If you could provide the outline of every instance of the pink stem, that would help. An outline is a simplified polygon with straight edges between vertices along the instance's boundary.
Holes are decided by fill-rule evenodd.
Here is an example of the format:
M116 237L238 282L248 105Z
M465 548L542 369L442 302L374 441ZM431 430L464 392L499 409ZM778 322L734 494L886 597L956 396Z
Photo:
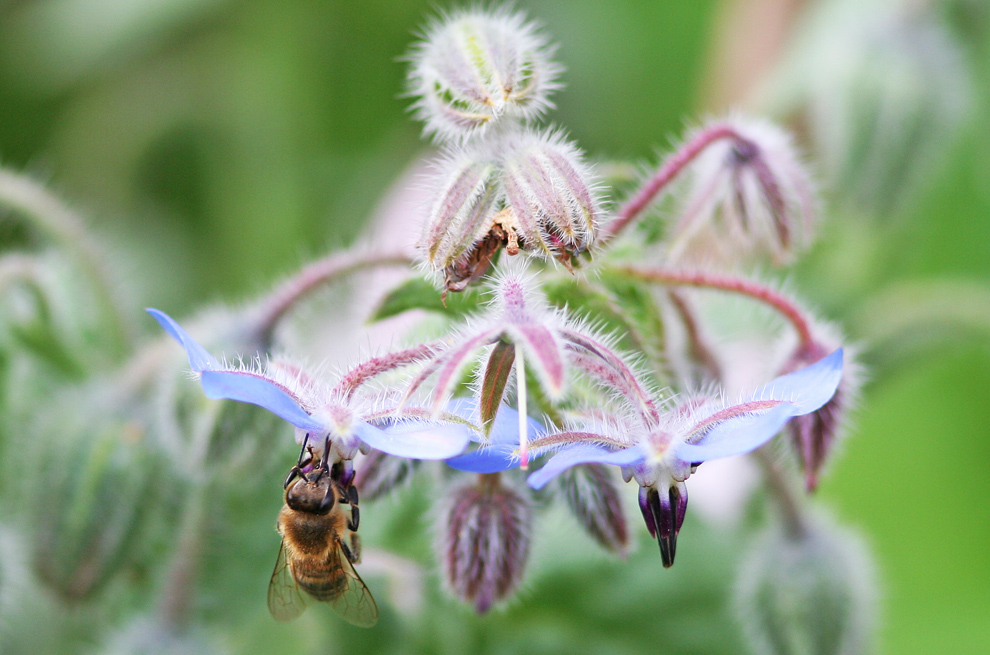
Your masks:
M331 255L316 261L304 267L272 293L264 303L256 324L260 342L264 345L270 344L273 331L283 317L304 297L322 285L343 276L363 269L386 266L407 266L413 263L408 255L401 253L372 253L356 254L352 252L343 252Z
M334 393L338 393L349 400L359 387L374 377L390 370L413 363L418 360L435 354L441 342L434 342L419 345L406 349L373 358L361 363L346 374L334 388Z
M624 275L645 281L666 285L716 289L745 295L768 305L780 312L794 326L803 347L813 346L814 342L809 322L802 312L792 301L782 294L766 286L734 276L701 272L689 272L659 269L646 269L634 267L617 267L616 271Z
M609 226L604 230L603 239L609 239L617 235L639 216L642 212L667 186L675 178L702 152L713 143L722 139L746 141L734 128L726 124L717 124L708 127L701 131L689 142L668 158L657 171L637 193L619 209L615 218Z

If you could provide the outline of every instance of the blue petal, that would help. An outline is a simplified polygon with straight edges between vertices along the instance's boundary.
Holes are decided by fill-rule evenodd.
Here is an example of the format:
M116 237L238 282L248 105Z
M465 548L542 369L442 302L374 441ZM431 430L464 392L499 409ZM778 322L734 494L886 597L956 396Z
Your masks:
M576 465L590 463L600 463L621 466L630 466L641 463L645 460L645 454L640 445L613 452L599 446L587 444L580 444L563 449L556 454L539 470L528 476L528 485L535 489L539 489L565 470Z
M200 372L206 369L219 367L218 361L211 355L197 342L176 322L166 314L156 309L150 308L146 310L186 351L192 371Z
M435 460L450 458L464 451L470 441L471 432L467 427L459 425L445 425L415 420L405 420L383 429L364 422L360 423L355 430L356 436L371 447L391 455L412 459Z
M519 443L519 433L518 410L502 403L497 413L487 443L496 444L510 444L516 447ZM476 425L480 425L481 421L476 398L469 397L465 398L456 398L450 401L446 410L471 422ZM528 432L531 439L545 434L546 430L544 426L532 417L528 417ZM479 434L473 434L472 440L480 442L487 441Z
M258 375L245 372L205 370L201 375L201 383L207 397L217 399L228 399L258 405L268 410L297 427L307 430L325 432L327 428L303 410L295 399L280 387L267 379Z
M795 405L788 402L783 403L761 414L746 414L725 421L713 429L695 444L681 443L675 447L674 453L677 458L688 463L699 463L712 459L737 455L749 452L763 445L775 435L791 417L804 413Z
M518 467L521 461L513 455L516 445L504 444L496 444L489 447L484 447L464 455L446 460L447 465L457 470L475 473L495 473Z
M805 368L777 378L765 385L752 396L754 400L769 399L787 400L797 408L795 415L802 415L817 410L832 398L842 377L843 350L840 348L828 356Z

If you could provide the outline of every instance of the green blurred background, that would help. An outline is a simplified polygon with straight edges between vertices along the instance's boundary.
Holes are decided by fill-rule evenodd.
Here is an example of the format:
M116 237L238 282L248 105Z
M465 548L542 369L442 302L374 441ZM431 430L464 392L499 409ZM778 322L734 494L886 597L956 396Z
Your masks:
M392 0L0 0L0 165L34 175L85 215L130 285L135 322L146 304L180 315L208 302L248 298L309 258L353 243L378 201L406 168L428 151L402 97L405 69L399 60L436 3ZM826 224L821 241L793 275L793 286L864 345L870 377L853 431L818 494L840 520L861 530L873 548L881 582L880 647L887 655L990 652L990 288L990 50L986 2L931 3L959 46L971 87L970 108L937 135L942 149L907 186L904 206L889 212L850 200L847 190L823 174ZM389 619L376 633L334 628L347 650L446 652L635 652L730 653L740 649L723 600L739 544L733 536L689 519L677 568L662 571L653 545L645 544L624 564L601 557L569 567L545 565L510 610L477 620L447 601L414 629ZM567 82L551 115L597 160L649 161L694 121L743 98L725 90L725 57L739 54L739 15L784 5L789 22L809 3L779 2L532 0L516 4L543 23L558 44ZM301 628L277 626L258 616L230 625L236 651L264 652L281 644L323 653ZM8 250L31 244L16 222L0 220L0 243ZM800 114L782 114L806 136L810 131ZM277 508L277 497L256 521L267 527ZM600 617L574 627L573 616Z

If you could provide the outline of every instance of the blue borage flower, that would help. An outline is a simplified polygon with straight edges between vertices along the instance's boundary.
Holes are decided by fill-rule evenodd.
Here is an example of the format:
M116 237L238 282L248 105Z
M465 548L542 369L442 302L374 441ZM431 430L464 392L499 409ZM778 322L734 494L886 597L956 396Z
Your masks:
M148 313L186 350L191 369L197 374L206 396L215 399L228 399L257 405L266 409L295 426L297 444L307 443L316 456L322 452L325 444L330 447L333 462L353 459L362 445L402 458L437 460L450 458L463 452L471 439L472 431L465 425L405 418L411 411L391 415L381 412L370 413L356 408L351 391L340 393L335 390L319 394L314 385L304 380L301 374L281 376L272 371L256 371L224 364L212 356L169 316L155 309L147 309ZM386 425L381 428L370 421Z
M640 485L640 504L649 532L659 541L664 566L673 565L677 537L687 505L686 480L698 465L708 460L747 453L765 444L792 418L816 411L832 398L841 379L843 353L840 349L816 363L793 373L776 378L735 405L704 400L684 402L661 415L659 425L645 430L642 425L630 426L629 421L611 420L608 435L586 430L562 431L532 440L530 447L537 453L560 448L543 467L529 476L528 484L537 490L562 472L576 465L596 463L621 466L627 479L635 478ZM517 449L503 437L492 446L455 459L456 467L479 472L493 472L518 467Z

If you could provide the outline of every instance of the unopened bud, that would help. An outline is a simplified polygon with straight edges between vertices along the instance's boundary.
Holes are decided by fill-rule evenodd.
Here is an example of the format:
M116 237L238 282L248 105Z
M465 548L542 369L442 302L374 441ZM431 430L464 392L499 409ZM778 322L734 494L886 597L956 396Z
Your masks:
M498 474L480 476L476 483L454 489L450 504L443 515L440 547L443 574L448 587L457 597L473 605L478 614L486 612L496 603L508 597L516 588L521 579L528 559L532 516L530 505L527 499L519 493L502 485Z
M488 270L492 258L506 238L490 220L496 212L499 193L497 164L478 149L471 149L458 156L451 157L438 164L435 176L438 184L420 247L432 269L444 272L446 289L460 292L469 284L478 279Z
M604 548L614 553L624 556L628 548L629 538L627 523L616 481L609 467L598 464L588 464L570 468L560 476L560 482L569 508L584 530Z
M704 126L691 141L704 141L706 133L711 135L711 142L691 166L688 186L681 200L680 218L672 231L672 257L707 264L714 258L732 264L769 256L776 263L785 263L812 241L817 221L817 200L809 177L788 135L770 122L735 119Z
M601 211L597 197L594 174L583 162L581 153L574 145L556 133L531 133L520 134L505 158L503 180L507 203L513 213L521 239L521 247L553 257L570 267L571 258L588 250L595 240Z
M418 118L425 122L425 131L441 140L463 139L502 119L531 120L552 106L548 96L558 87L556 80L561 68L551 61L552 49L533 24L521 14L505 10L468 9L455 12L432 25L410 56L409 87L411 95L418 99L415 106Z
M595 241L601 212L594 172L584 164L580 151L559 134L514 130L485 139L452 153L436 166L434 195L420 247L428 266L443 275L446 291L461 291L486 273L501 248L511 257L522 251L555 258L570 268L574 257L588 250Z
M138 423L97 423L92 430L68 436L68 443L58 449L33 479L31 491L35 520L32 543L34 566L40 579L67 601L77 601L88 597L97 591L125 564L143 516L148 515L153 468L143 440L144 430Z
M859 383L858 367L852 353L846 355L845 373L833 397L818 410L792 419L788 427L794 449L797 454L804 475L807 492L816 491L820 475L842 433L851 399L855 394ZM799 349L782 369L781 374L787 374L803 368L820 360L835 349L816 343Z
M869 651L873 626L874 577L868 553L854 534L813 518L799 535L790 534L781 526L771 526L758 537L742 564L735 591L736 613L752 651L759 655L858 655Z
M943 18L946 13L938 3L910 2L863 2L859 0L835 0L816 4L805 22L805 29L793 39L796 49L787 59L779 80L780 109L791 113L800 108L836 199L857 211L887 216L910 205L931 179L963 125L974 95L972 71L967 70L966 52Z
M353 484L359 491L363 502L371 502L389 494L393 490L407 482L418 467L419 461L405 458L388 455L380 451L373 449L355 465L356 472Z

